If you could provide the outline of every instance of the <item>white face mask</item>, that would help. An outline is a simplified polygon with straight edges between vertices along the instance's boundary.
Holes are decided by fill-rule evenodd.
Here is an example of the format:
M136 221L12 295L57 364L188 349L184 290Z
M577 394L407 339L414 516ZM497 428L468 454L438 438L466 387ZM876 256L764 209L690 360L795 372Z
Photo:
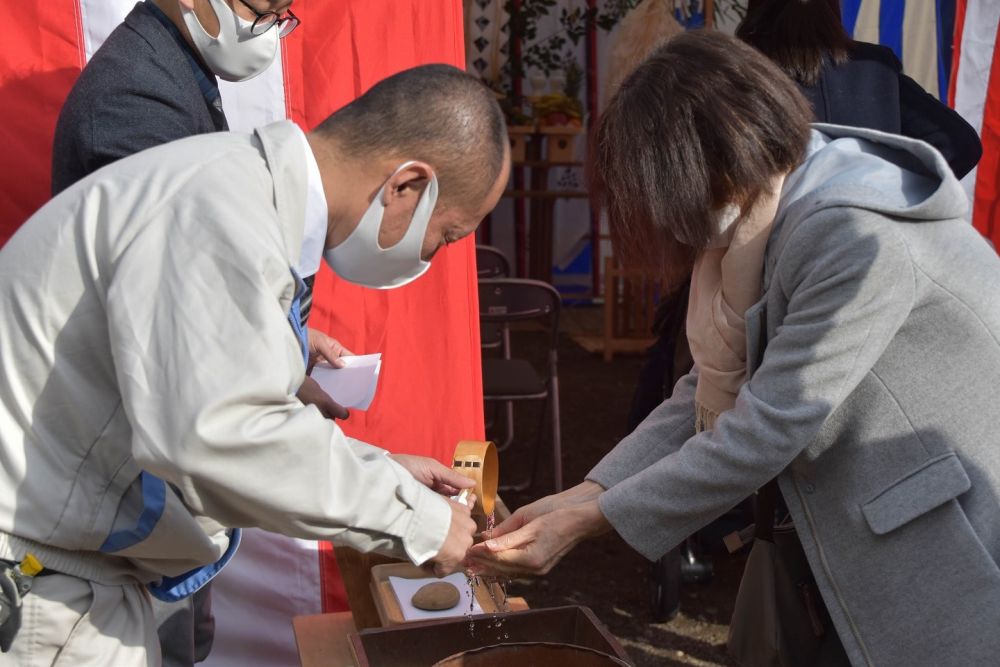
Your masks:
M253 23L240 17L222 0L209 0L220 24L218 37L213 37L208 34L192 9L180 6L184 20L196 49L210 69L221 78L227 81L244 81L259 75L269 67L276 57L279 39L279 29L271 28L261 35L253 35L251 31Z
M390 248L382 248L379 244L378 237L385 209L384 197L386 184L381 188L356 227L344 241L324 253L324 261L344 280L374 289L392 289L408 284L425 273L430 268L430 262L422 260L421 253L425 235L438 198L438 181L433 174L419 199L404 238ZM393 175L414 163L410 161L405 163L396 169Z

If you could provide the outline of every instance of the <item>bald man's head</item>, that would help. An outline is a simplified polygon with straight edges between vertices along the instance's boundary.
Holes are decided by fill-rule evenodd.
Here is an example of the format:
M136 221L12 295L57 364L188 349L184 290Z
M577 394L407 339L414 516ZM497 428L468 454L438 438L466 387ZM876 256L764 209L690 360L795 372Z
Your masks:
M451 205L481 201L494 185L504 166L508 147L508 140L504 116L492 92L477 79L452 66L444 65L425 65L406 70L381 81L352 103L336 112L315 130L316 134L334 140L341 152L354 158L420 160L432 166L439 181L442 201Z

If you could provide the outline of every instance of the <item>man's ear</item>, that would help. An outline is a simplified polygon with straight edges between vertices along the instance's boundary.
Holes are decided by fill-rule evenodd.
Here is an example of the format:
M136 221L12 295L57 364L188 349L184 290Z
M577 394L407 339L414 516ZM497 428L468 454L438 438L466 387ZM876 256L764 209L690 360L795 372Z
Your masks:
M391 176L387 182L384 192L384 204L388 205L395 199L411 197L415 194L419 196L435 172L426 162L414 161Z

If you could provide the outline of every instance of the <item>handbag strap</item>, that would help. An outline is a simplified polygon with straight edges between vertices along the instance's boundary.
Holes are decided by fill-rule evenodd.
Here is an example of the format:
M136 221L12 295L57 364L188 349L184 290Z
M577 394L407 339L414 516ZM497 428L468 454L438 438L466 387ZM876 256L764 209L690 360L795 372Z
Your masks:
M735 553L755 539L760 539L774 543L774 520L779 490L777 484L776 479L772 479L757 491L754 497L754 509L755 523L751 524L739 531L735 531L723 537L723 542L730 554Z
M773 478L757 491L755 502L755 515L754 538L761 539L774 543L773 533L777 500L780 493L777 482L777 478ZM759 338L756 354L757 368L762 365L767 342L766 337L767 326L766 324L767 308L763 308L762 313L762 329L763 333Z
M755 499L755 519L754 538L774 542L773 535L775 509L777 500L778 488L776 479L772 479L759 490Z

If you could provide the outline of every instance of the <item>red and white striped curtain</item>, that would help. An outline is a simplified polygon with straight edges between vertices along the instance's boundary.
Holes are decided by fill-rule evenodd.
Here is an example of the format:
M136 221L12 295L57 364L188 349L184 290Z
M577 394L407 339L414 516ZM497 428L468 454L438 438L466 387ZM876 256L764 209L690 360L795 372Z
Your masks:
M1000 249L1000 211L998 207L998 162L1000 158L1000 132L1000 67L992 67L997 60L997 37L1000 0L841 0L845 26L855 39L883 44L893 49L901 59L904 70L927 90L945 100L968 120L981 135L984 153L978 168L963 180L972 204L970 216L976 227Z
M1000 31L1000 0L957 0L952 78L949 93L949 103L979 131L983 146L983 156L977 168L963 182L969 192L972 203L972 220L977 229L993 242L995 248L1000 249L1000 42L997 38Z

